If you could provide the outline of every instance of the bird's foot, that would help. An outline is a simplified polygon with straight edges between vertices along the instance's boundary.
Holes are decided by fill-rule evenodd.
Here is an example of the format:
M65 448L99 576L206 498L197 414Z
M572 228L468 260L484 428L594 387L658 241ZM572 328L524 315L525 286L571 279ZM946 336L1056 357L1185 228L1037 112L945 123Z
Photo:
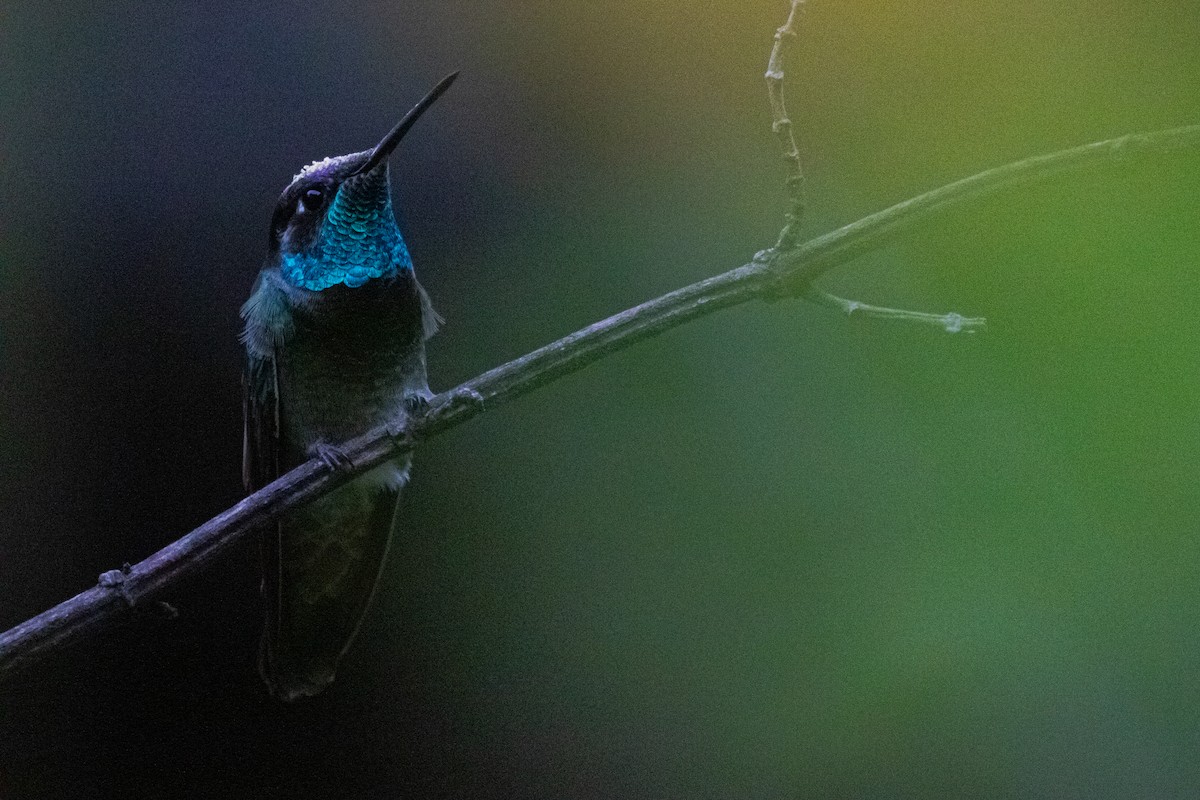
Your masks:
M347 454L335 446L324 442L318 441L309 448L310 457L318 458L331 472L340 472L352 470L355 465Z
M405 395L404 400L404 405L409 417L423 415L428 409L430 405L429 399L422 393L412 392Z

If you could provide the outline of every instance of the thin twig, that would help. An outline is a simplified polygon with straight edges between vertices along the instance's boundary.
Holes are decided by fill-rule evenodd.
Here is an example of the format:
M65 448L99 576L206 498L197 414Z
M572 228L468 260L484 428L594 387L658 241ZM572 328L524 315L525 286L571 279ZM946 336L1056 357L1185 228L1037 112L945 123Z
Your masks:
M252 531L309 502L384 461L409 452L418 443L458 426L490 408L529 392L615 352L701 316L755 299L771 300L805 293L816 277L970 199L1092 164L1124 162L1132 156L1200 148L1200 124L1099 142L1025 160L977 174L890 207L788 251L764 251L748 264L674 291L596 323L436 396L425 414L412 420L401 418L339 446L355 465L349 473L332 473L316 459L303 464L128 570L118 584L109 579L0 635L0 681L45 655L79 640L153 600L182 579L200 572L224 551Z
M801 158L784 98L784 62L785 40L797 37L794 25L798 13L804 5L805 0L792 0L786 23L776 31L765 77L772 116L772 129L779 140L783 151L783 158L788 167L788 173L785 179L789 202L785 217L785 224L775 246L776 250L786 250L795 246L805 209L805 177Z
M841 297L825 291L813 289L804 296L820 304L840 310L849 316L856 314L871 317L900 320L934 325L950 333L966 332L973 333L984 328L987 320L982 317L965 317L955 312L940 314L877 306Z

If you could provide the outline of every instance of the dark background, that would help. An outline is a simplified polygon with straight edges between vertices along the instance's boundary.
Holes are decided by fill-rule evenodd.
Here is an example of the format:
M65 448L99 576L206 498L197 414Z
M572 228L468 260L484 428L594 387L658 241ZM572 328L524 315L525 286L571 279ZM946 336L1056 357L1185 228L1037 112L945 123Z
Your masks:
M288 708L265 698L252 667L260 613L251 543L172 596L179 620L134 619L0 687L0 797L1173 797L1200 791L1200 713L1197 302L1200 298L1199 159L1181 155L1082 173L973 204L830 276L829 285L865 301L988 316L990 329L977 336L840 316L796 301L735 309L670 332L439 438L420 452L380 598L330 692ZM430 382L440 390L602 316L743 262L777 234L784 197L762 80L772 32L787 14L784 0L530 2L0 4L0 627L11 626L86 587L103 571L143 557L240 499L239 309L264 254L271 206L290 176L310 160L367 148L446 71L464 74L392 159L397 208L419 273L448 323L430 346ZM811 231L818 233L955 178L1025 156L1102 138L1200 120L1200 10L1194 2L813 0L791 66L790 98L811 180Z

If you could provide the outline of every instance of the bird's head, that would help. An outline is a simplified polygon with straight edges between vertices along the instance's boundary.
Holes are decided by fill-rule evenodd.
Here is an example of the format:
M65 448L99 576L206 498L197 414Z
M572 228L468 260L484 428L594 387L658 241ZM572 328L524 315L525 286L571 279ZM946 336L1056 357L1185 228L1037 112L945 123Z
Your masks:
M318 291L340 284L354 289L375 278L391 277L413 266L392 211L387 159L413 124L454 81L456 72L443 79L372 149L343 156L327 158L304 167L283 192L272 217L268 261L279 266L283 279L297 288Z

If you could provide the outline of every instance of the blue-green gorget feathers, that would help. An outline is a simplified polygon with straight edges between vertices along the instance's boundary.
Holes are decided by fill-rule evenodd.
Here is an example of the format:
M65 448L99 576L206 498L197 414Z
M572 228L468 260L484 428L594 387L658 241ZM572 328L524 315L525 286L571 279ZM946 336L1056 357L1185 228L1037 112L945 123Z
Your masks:
M302 252L282 254L280 260L281 273L287 282L299 288L318 291L340 284L354 289L373 279L393 277L400 271L412 268L411 258L397 226L392 208L386 167L349 179L340 186L326 214L315 242Z

